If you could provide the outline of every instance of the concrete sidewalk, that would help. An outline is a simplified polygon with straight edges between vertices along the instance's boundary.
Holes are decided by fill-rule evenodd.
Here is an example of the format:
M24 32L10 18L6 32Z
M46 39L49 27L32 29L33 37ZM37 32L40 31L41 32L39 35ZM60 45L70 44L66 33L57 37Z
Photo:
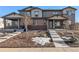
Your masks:
M75 48L0 48L0 52L79 52L79 47Z
M53 30L49 30L49 32L54 43L55 47L69 47L64 41L56 32L56 31L52 29Z

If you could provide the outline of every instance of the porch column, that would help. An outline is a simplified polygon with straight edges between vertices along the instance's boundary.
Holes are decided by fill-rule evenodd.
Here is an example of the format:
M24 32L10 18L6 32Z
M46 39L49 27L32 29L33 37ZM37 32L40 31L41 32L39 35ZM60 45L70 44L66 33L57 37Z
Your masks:
M47 19L47 29L48 31L48 26L49 24L48 23L49 21Z
M19 25L20 22L18 18L18 30L20 27L20 23Z
M55 27L55 20L53 20L53 30Z
M6 18L4 18L4 30L6 27Z

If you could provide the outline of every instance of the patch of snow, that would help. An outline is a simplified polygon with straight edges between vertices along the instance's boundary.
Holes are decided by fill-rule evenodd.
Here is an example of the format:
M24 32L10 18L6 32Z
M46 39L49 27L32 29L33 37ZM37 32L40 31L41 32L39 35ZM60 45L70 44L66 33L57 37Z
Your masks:
M50 38L40 37L36 37L31 39L34 39L32 41L36 42L35 43L35 44L39 44L43 46L44 45L47 43L50 43L49 39L50 41Z
M72 37L68 37L64 36L61 38L66 40L64 41L71 41Z
M67 39L71 39L71 37L62 36L64 37L61 38Z
M23 29L18 29L15 31L19 32L23 32L25 30Z

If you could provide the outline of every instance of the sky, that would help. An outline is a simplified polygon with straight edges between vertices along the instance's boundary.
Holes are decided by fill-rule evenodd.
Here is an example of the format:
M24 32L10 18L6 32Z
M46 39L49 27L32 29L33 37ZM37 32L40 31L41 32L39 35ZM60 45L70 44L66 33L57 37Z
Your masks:
M0 6L0 17L1 17L12 12L17 12L18 14L18 10L20 10L29 6ZM68 6L35 6L43 9L61 9L66 7ZM79 6L71 6L77 9L76 12L76 22L79 22Z

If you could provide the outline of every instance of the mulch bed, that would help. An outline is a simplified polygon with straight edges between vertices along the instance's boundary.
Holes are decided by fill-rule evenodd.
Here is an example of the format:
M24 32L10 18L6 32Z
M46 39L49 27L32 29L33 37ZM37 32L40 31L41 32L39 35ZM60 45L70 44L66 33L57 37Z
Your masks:
M32 41L32 37L40 36L39 35L39 33L43 34L42 33L44 32L40 32L37 31L35 35L35 31L33 32L34 31L30 31L28 32L24 32L19 35L16 36L5 41L0 43L0 48L36 48L49 47L54 47L54 45L52 41L50 44L45 44L45 46L38 45L34 45L36 44Z

